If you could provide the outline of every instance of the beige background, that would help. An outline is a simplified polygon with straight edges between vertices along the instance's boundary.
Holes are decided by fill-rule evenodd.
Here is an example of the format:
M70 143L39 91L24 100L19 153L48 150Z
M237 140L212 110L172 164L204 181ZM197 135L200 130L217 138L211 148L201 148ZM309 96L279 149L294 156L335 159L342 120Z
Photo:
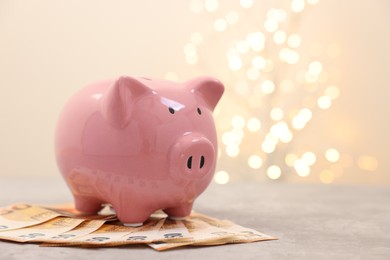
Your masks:
M38 176L59 174L56 168L53 151L53 143L55 123L62 106L70 95L89 82L124 74L164 77L169 72L175 72L181 81L200 74L211 74L222 79L227 89L225 100L221 105L228 108L227 100L232 100L236 94L227 80L230 76L217 69L201 65L189 66L184 60L183 46L189 41L191 33L195 31L210 33L213 20L218 14L211 15L205 12L196 15L189 10L191 0L141 1L62 1L40 0L36 1L0 0L0 176L9 175L19 176L30 175ZM296 146L312 144L322 147L331 144L342 153L352 157L353 163L334 183L390 185L388 150L390 143L389 104L390 42L390 2L383 0L370 1L336 0L323 0L302 17L299 33L306 42L325 44L336 43L343 53L331 63L341 95L328 110L316 114L305 133L296 140ZM259 181L268 181L263 168L254 173L247 173L246 158L230 158L222 155L217 168L229 172L231 181L254 178ZM361 170L355 163L362 154L374 157L378 160L378 168L373 172ZM307 178L292 176L281 180L295 182L319 182L319 171L329 166L320 164ZM288 6L285 1L255 1L258 6L270 7L274 4ZM238 5L233 1L225 2L219 6L225 10L236 10ZM217 120L219 135L223 132ZM226 63L225 59L211 64ZM264 15L260 8L259 15Z

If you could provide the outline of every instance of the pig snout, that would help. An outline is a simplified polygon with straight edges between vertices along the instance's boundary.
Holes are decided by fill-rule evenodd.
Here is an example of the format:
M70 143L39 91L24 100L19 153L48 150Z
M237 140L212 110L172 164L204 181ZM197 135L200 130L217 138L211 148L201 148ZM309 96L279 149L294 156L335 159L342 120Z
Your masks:
M172 148L170 156L171 168L171 175L179 178L192 179L198 179L203 177L209 173L212 168L215 164L215 152L212 143L208 139L203 136L198 136L190 134L179 138L175 143Z

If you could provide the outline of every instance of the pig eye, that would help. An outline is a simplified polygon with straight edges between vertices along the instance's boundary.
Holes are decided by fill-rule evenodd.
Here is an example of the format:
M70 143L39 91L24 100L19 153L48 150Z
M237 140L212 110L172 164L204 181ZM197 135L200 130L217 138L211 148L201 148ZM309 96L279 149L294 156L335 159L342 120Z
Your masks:
M197 108L197 111L200 116L202 113L201 109L199 108Z
M172 114L176 113L175 112L175 110L171 107L169 107L169 112Z

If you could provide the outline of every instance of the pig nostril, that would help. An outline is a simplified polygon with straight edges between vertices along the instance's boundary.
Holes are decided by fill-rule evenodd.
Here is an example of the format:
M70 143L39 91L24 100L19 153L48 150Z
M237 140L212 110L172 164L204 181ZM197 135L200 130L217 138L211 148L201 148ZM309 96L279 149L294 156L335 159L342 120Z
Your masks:
M200 168L202 168L203 167L205 163L205 159L204 156L201 156L200 164Z
M190 156L187 161L187 166L190 170L192 167L192 156Z

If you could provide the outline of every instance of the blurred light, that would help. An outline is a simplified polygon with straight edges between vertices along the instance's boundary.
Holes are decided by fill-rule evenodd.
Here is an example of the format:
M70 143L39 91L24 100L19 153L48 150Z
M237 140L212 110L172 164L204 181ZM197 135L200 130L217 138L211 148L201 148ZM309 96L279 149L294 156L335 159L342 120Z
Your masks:
M325 91L325 95L329 97L333 100L338 98L340 94L340 90L336 87L334 86L330 86L328 87L327 87Z
M267 11L267 18L279 22L279 23L284 22L287 17L286 11L282 9L281 9L272 8Z
M312 116L312 114L311 110L307 108L304 108L299 111L298 115L297 115L293 118L292 123L293 128L297 129L298 130L302 129L306 126L307 122L311 120Z
M329 184L333 182L335 178L335 177L332 171L328 170L323 170L320 174L320 178L321 182L326 183L324 184Z
M192 65L197 63L198 61L198 56L197 54L193 54L191 55L186 55L185 59L188 64Z
M262 146L261 146L263 151L268 154L272 153L273 151L274 153L275 147L276 149L275 143L270 140L267 140L267 139L263 141Z
M217 154L218 160L220 158L222 153L220 148L218 148L218 152Z
M340 154L336 149L332 148L331 148L327 150L326 149L325 155L326 159L330 162L334 162L333 163L337 162L340 158Z
M247 122L247 127L250 132L255 132L259 131L261 127L261 123L259 119L258 118L252 117L253 118L249 118Z
M261 167L263 163L263 161L260 156L256 155L253 155L249 157L248 161L248 165L253 169L257 169L261 168Z
M248 8L252 7L253 3L253 0L240 0L240 5L244 8Z
M192 43L196 45L198 45L202 43L203 42L203 38L202 34L198 32L195 32L191 34L191 38L190 38Z
M252 60L252 66L257 69L263 69L266 65L266 60L261 56L255 56Z
M233 25L238 23L239 19L239 15L235 11L231 11L227 13L225 18L228 23L229 24Z
M284 135L280 137L280 141L283 143L288 143L292 141L293 137L293 136L292 132L288 130L288 131L284 133Z
M358 165L358 167L364 170L371 171L375 171L378 167L378 163L377 159L371 156L360 156L357 163Z
M331 106L332 102L331 98L327 96L322 96L318 98L317 103L319 108L323 109L327 109Z
M245 54L246 53L249 51L250 47L249 43L246 41L239 41L237 44L236 48L238 52Z
M280 60L285 62L289 64L294 64L298 62L299 58L299 54L295 51L288 48L284 48L279 52L279 56Z
M264 23L264 27L266 31L270 32L274 32L278 29L279 25L278 25L277 21L276 21L272 19L267 19Z
M295 162L298 158L298 156L292 153L288 154L285 158L285 162L288 166L293 167Z
M225 150L227 155L230 157L237 157L239 155L240 151L239 146L233 145L228 145Z
M304 108L300 110L299 115L306 121L310 121L312 117L312 112L311 110L307 108Z
M289 93L293 91L294 85L293 81L289 79L285 79L281 81L280 86L281 91L285 93Z
M226 171L219 171L215 173L214 177L214 181L218 184L224 184L228 183L230 178L229 175Z
M304 177L308 176L310 173L310 168L306 162L302 159L297 159L294 163L294 168L299 176Z
M232 71L239 71L237 70L241 69L242 65L242 61L239 55L233 55L228 58L229 66Z
M261 32L255 32L253 33L249 33L247 36L247 40L249 44L253 51L261 51L264 47L265 37L263 33Z
M281 108L277 107L274 108L273 107L270 113L270 116L272 120L277 121L281 120L283 118L284 114L283 110Z
M314 61L309 64L309 71L313 74L317 75L320 74L323 68L322 64L318 61Z
M176 81L176 82L178 81L178 77L176 73L172 72L168 72L164 77L164 79L172 81Z
M279 45L283 44L286 40L286 33L283 31L279 30L274 33L273 38L274 42Z
M294 128L298 130L302 129L306 126L306 122L300 118L298 117L294 117L293 121L292 122L293 129Z
M291 10L296 13L298 13L302 11L303 11L303 10L305 6L305 1L303 0L292 0L291 5Z
M242 137L243 139L243 134L242 130L234 130L230 132L225 132L222 136L222 143L226 145L227 146L238 146L241 142Z
M227 23L225 19L221 18L217 18L219 19L216 19L214 23L214 27L216 31L221 32L225 31L227 27Z
M248 69L246 74L248 79L252 80L256 80L260 77L260 73L259 70L253 67L251 67Z
M191 43L187 43L184 47L184 51L185 55L196 55L197 53L197 49L195 45L196 44Z
M280 178L281 174L281 170L277 165L273 165L269 167L268 166L267 172L267 176L271 179L275 180L279 178Z
M266 62L266 66L261 70L265 72L270 72L272 71L274 67L274 63L271 59L267 59Z
M201 0L192 0L190 3L190 10L194 13L198 13L202 12L203 8L203 1Z
M275 89L275 85L274 85L273 81L269 80L265 80L261 85L261 88L263 92L267 94L271 94L274 90Z
M243 129L245 126L245 120L242 116L238 115L234 115L236 116L233 116L231 120L231 125L232 123L233 128L238 129Z
M288 38L287 42L289 47L293 48L297 48L299 47L301 43L301 39L299 35L297 34L291 34Z
M271 134L279 139L280 139L289 132L289 130L287 124L284 122L279 122L271 126L270 131Z
M308 4L314 5L318 3L320 1L318 0L306 0Z
M310 72L306 72L305 75L305 81L309 83L315 83L318 79L318 75L314 74ZM315 88L315 86L311 85L307 85L306 88L310 87L314 88L313 87ZM309 91L314 89L308 89Z
M218 0L205 0L204 6L207 11L210 12L215 12L218 8L219 5Z
M307 165L312 166L316 161L316 156L313 152L307 151L309 152L305 152L302 156L302 160L304 160L305 161Z

